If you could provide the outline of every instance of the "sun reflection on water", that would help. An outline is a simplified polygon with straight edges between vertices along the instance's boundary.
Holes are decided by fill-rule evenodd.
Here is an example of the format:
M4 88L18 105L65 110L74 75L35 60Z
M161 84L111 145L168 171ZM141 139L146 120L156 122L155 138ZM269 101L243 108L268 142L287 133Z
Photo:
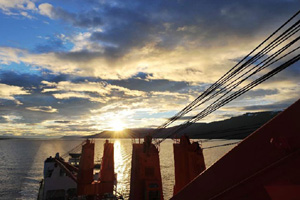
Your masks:
M124 164L123 154L124 150L122 145L121 144L120 140L115 140L114 143L114 155L115 169L115 173L117 173L117 188L118 192L123 193L126 189L126 184L124 184Z

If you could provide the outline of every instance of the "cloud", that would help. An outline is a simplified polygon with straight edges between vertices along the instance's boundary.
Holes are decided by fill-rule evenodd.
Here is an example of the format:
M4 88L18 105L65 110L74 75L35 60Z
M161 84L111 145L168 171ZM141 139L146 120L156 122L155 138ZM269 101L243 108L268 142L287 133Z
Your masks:
M286 108L291 105L292 101L290 102L282 103L268 104L262 105L258 105L248 106L241 108L241 110L246 111L257 111L255 112L262 111L273 111L282 110Z
M68 38L69 41L74 45L72 49L70 50L73 52L79 52L84 51L93 52L97 52L104 53L104 50L102 45L96 42L94 42L90 40L91 34L90 32L85 32L81 33L81 32L79 33L74 35Z
M23 63L28 65L41 67L45 69L50 69L55 72L68 73L76 72L76 69L80 70L76 63L69 62L59 58L55 53L49 53L33 54L26 50L8 47L0 47L0 63L3 64L8 65L12 63Z
M37 106L33 107L26 107L27 110L42 112L53 113L58 112L58 110L54 108L53 108L50 106Z
M55 123L66 124L72 122L70 121L54 121Z
M44 83L48 84L46 85L50 87L52 82L54 87L57 82L65 81L69 79L72 79L72 76L69 76L65 74L53 74L51 71L43 70L42 73L20 73L9 70L1 70L0 75L0 82L3 84L21 87L32 95L26 95L26 99L34 95L39 95L43 88L43 82Z
M16 46L12 47L4 46L0 47L0 61L2 69L20 65L35 70L33 74L23 74L16 72L2 70L0 74L4 97L0 107L0 122L7 121L1 124L0 129L9 134L17 132L31 135L35 134L56 135L63 133L68 134L91 134L109 127L108 122L120 117L130 127L151 127L159 125L177 112L199 95L267 36L293 14L300 5L298 1L232 1L163 1L157 0L149 1L81 1L72 8L58 2L40 3L37 9L33 2L26 0L22 1L1 1L0 8L3 13L28 17L34 15L41 23L46 17L50 24L46 26L56 31L46 35L38 33L44 40L27 48ZM241 114L249 110L275 109L286 105L299 97L299 65L295 65L205 119L209 121L221 117ZM196 114L199 110L188 115ZM58 34L56 30L63 32Z
M76 92L78 93L74 92L66 92L62 93L56 93L52 95L57 99L67 99L74 98L87 99L91 101L103 103L106 103L107 102L107 98L93 97L87 94Z
M67 52L62 41L51 41L52 46L48 44L38 45L36 53L14 48L2 48L3 52L10 51L8 55L0 53L0 58L3 63L20 62L48 69L58 73L65 73L83 76L92 76L104 79L127 79L141 72L147 74L151 74L148 79L163 79L175 81L210 83L217 79L235 64L237 59L243 57L279 25L290 16L299 3L294 1L287 2L282 0L270 4L263 1L246 1L240 2L232 1L202 2L192 1L186 2L176 1L167 3L155 0L145 6L145 2L135 1L129 4L119 1L112 3L104 1L102 3L90 2L94 7L73 13L63 8L46 3L38 5L40 13L53 19L60 19L75 26L85 18L90 19L85 24L85 30L74 31L63 39L73 44L71 50ZM94 24L89 22L101 15L101 23ZM206 10L213 10L216 12L210 12Z
M56 84L51 82L43 81L42 83L51 87L49 88L44 88L42 92L45 93L52 93L54 97L58 99L81 98L90 99L91 101L95 101L104 103L110 100L114 100L124 98L134 97L141 96L145 95L145 93L141 91L135 90L130 90L126 88L119 86L109 84L103 81L101 82L88 82L74 83L66 81L62 81Z
M19 58L27 51L25 51L21 49L12 48L8 47L0 47L0 64L3 64L8 65L12 63L10 62L20 63L20 59Z
M0 3L0 10L1 10L3 14L10 15L21 15L27 18L33 19L32 18L34 17L27 13L26 11L36 11L37 9L34 2L30 0L1 0Z
M126 4L117 0L115 4L105 3L101 4L101 9L104 20L103 31L93 33L91 39L95 41L100 41L115 44L116 48L107 47L107 54L113 57L121 56L133 49L142 47L149 43L156 43L156 47L170 50L180 46L186 47L197 46L202 46L209 47L213 45L225 45L230 42L232 38L254 39L257 35L262 33L265 29L269 19L277 20L288 14L287 10L281 10L282 6L291 8L297 4L296 2L277 1L271 4L260 1L245 1L241 2L231 1L213 1L215 2L191 1L187 2L181 1L166 2L156 1L148 2L146 7L145 2L137 1ZM274 10L279 11L274 15ZM250 13L255 11L255 15ZM216 12L209 12L213 10Z
M20 87L16 86L8 85L1 83L0 84L0 98L2 99L13 100L17 102L17 98L16 100L15 96L20 95L26 95L30 94L29 92Z
M31 19L35 18L27 13L29 12L21 11L23 12L20 12L21 15L27 18Z
M114 60L107 59L101 52L95 52L83 51L75 52L43 53L35 54L21 49L5 47L0 47L0 61L2 64L21 63L42 68L48 69L54 72L86 76L92 76L99 77L103 79L127 79L141 72L152 74L151 79L162 79L195 82L193 81L209 82L215 79L225 72L224 65L231 66L235 63L230 60L245 53L241 50L233 52L229 49L225 49L231 53L219 53L216 61L210 60L209 56L213 56L216 49L199 50L195 50L191 52L181 48L169 52L160 50L156 50L146 47L142 49L135 49L123 58ZM210 76L203 76L209 72ZM155 51L150 54L147 51ZM211 71L212 66L215 70ZM219 52L222 50L219 48Z
M102 20L98 12L94 10L91 10L87 12L78 14L76 13L69 12L59 7L55 7L52 5L48 3L43 3L38 6L40 14L48 17L52 19L59 19L72 24L72 25L80 27L94 27L102 25Z
M38 6L40 14L43 15L48 16L48 17L53 19L54 17L55 19L55 16L53 12L53 6L51 4L47 3L42 3L44 4L41 4Z
M0 9L4 10L15 9L13 8L17 9L30 10L35 10L36 8L34 2L29 0L2 0L0 3Z
M190 87L191 87L189 83L184 81L172 81L164 79L157 79L151 80L151 74L139 73L131 78L123 80L106 80L110 83L114 85L118 85L133 90L138 90L147 92L150 91L175 91L173 92L181 91L186 89L190 89Z

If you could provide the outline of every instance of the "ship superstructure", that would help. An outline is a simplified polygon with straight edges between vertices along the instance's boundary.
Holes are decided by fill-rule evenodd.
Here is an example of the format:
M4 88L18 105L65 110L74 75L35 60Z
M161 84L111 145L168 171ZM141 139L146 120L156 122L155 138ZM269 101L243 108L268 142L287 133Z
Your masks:
M55 157L51 157L51 156L45 160L44 165L44 177L42 182L41 185L39 197L40 200L47 199L47 200L54 199L62 199L60 200L68 199L72 199L77 196L77 184L73 179L68 176L67 177L66 171L57 164L56 159L63 159L61 158L60 158L58 152Z
M57 153L55 157L50 157L45 160L44 167L44 178L41 184L38 197L39 200L58 200L81 199L101 199L112 200L123 199L122 195L117 195L116 189L116 175L114 172L114 154L113 143L110 143L107 139L104 145L104 150L100 169L99 173L94 174L95 165L94 162L94 142L90 140L86 140L82 145L82 154L72 154L68 163Z

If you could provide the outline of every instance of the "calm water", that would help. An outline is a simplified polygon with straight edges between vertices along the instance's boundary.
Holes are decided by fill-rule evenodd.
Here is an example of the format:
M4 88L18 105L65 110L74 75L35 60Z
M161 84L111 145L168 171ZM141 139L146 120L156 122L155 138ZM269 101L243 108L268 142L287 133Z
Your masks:
M43 163L45 159L51 155L54 156L56 152L64 153L81 143L81 140L0 140L0 199L6 200L19 199L36 199L39 187L39 182L42 178L43 170ZM116 139L114 144L115 158L115 172L118 173L118 191L120 192L127 198L129 194L130 176L132 141L129 139ZM172 195L174 182L174 167L172 143L172 140L167 140L160 145L160 160L164 195L165 199L169 199ZM210 166L234 146L233 145L204 150L205 161L208 168ZM95 158L96 161L101 159L103 151L103 145L105 140L98 139L94 142L96 143ZM233 141L216 140L203 143L203 147L212 146L220 144L225 144Z

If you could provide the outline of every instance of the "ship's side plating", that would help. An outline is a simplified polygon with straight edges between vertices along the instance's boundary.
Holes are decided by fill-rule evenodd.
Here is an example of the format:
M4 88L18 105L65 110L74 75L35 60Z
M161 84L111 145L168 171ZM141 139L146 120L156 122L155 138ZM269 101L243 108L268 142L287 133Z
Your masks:
M201 174L173 197L172 200L192 199L211 200L216 199L220 200L239 199L289 200L300 199L300 122L299 118L300 110L300 99L298 101L253 133L208 169Z

